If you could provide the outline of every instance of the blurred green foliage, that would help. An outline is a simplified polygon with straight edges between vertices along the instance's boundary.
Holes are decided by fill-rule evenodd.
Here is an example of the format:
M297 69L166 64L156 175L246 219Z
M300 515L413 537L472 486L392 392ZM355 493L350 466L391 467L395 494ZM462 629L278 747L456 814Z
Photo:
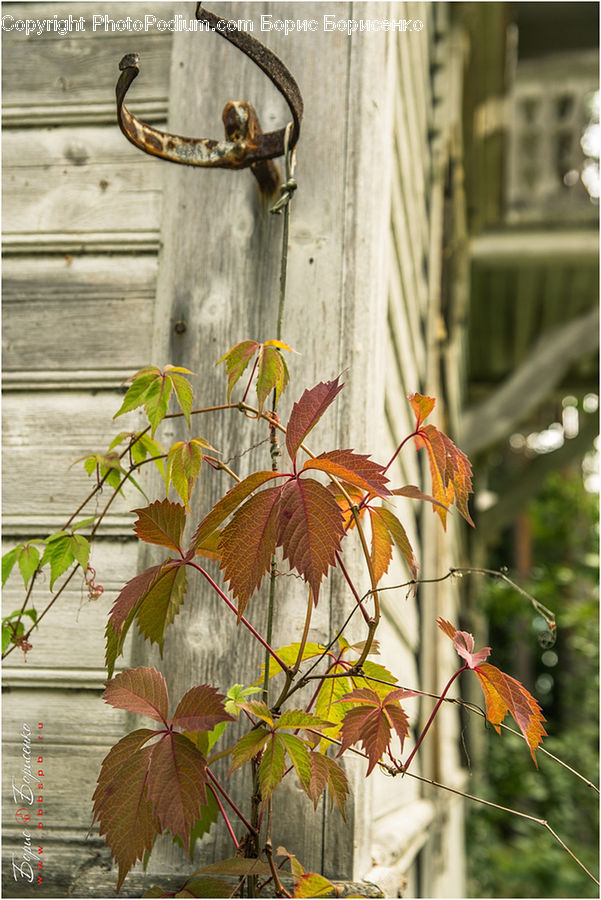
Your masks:
M552 474L527 512L532 543L530 579L521 585L557 615L557 642L551 650L542 648L535 638L546 626L522 597L502 582L488 582L481 594L490 627L489 642L493 648L492 663L523 681L541 703L548 735L543 747L596 783L598 772L599 635L598 622L598 498L584 489L580 467L570 470ZM481 897L599 897L598 888L545 830L533 823L498 811L474 805L469 807L467 829L469 895ZM484 759L473 758L474 778L469 790L497 803L546 819L593 874L598 875L598 794L564 768L539 752L537 771L520 739L505 732L500 740L491 729L484 742ZM506 535L488 564L498 568L512 558L511 535Z

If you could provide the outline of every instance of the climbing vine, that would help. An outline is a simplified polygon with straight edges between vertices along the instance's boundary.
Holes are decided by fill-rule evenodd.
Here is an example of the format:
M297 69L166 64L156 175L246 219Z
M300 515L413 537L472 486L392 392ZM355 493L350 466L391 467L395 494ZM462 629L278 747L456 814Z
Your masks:
M348 751L365 758L367 776L378 766L393 775L416 777L408 770L455 678L472 671L482 688L488 721L500 732L509 713L535 761L545 733L540 706L521 683L487 661L492 648L475 649L473 637L442 618L437 624L452 642L462 662L441 691L431 715L408 754L404 755L411 728L405 701L422 693L400 685L394 674L372 659L380 617L379 584L396 552L405 563L413 591L418 586L418 561L393 503L398 496L430 505L444 527L452 507L470 524L471 467L466 456L429 419L436 400L416 393L408 397L415 424L386 465L350 449L330 448L315 454L306 441L345 385L337 378L303 391L284 426L277 415L277 402L291 381L285 356L292 348L279 340L239 342L222 357L227 376L226 403L213 407L195 408L189 369L145 367L133 375L116 417L142 408L149 424L139 432L119 432L104 452L90 454L79 461L97 482L86 500L57 534L16 546L3 557L3 581L17 565L27 592L21 608L3 619L3 655L31 648L32 633L79 568L91 597L103 591L89 562L91 541L112 502L128 480L140 489L134 475L148 463L158 466L166 495L135 509L134 532L140 541L162 547L166 557L128 580L110 610L105 635L108 678L103 700L113 707L145 717L154 726L138 728L119 740L103 761L93 799L94 816L118 866L118 890L135 862L147 858L159 834L169 834L192 852L196 841L222 820L232 840L233 858L197 871L182 886L181 896L235 896L247 878L255 895L272 880L277 896L324 896L338 889L320 874L306 872L292 851L277 847L277 824L272 815L272 797L282 782L294 778L315 809L325 791L343 821L350 788L341 759ZM146 665L114 672L127 635L134 624L143 638L163 650L166 631L175 621L194 578L205 579L236 621L265 649L266 661L253 686L192 684L182 697L169 698L162 673ZM201 435L164 447L157 438L165 418L182 417L191 429L199 416L209 414L246 416L273 441L281 434L288 463L239 478ZM304 631L279 648L244 616L250 605L264 602L258 592L268 572L271 588L286 571L297 574L307 585ZM322 584L338 568L365 626L365 640L352 644L345 638L348 618L328 645L308 641L311 612L319 604ZM193 493L201 475L212 469L228 472L233 487L196 523L190 541L184 542ZM397 454L411 443L427 456L430 475L429 494L416 485L393 485L387 473ZM214 770L217 761L228 757L230 778L248 766L254 773L255 793L250 812L240 809ZM347 541L358 540L370 587L362 596L343 561ZM61 577L67 575L41 615L30 605L34 581L48 567L51 592ZM87 504L106 485L113 491L98 516L76 521ZM239 718L248 726L233 744L227 733ZM224 579L220 585L210 573L205 560L217 560ZM315 686L309 701L297 704L295 693L307 685ZM542 825L582 865L547 823L513 810ZM533 601L546 618L552 635L556 627L551 612ZM270 696L270 681L279 674L279 690ZM293 880L284 886L282 865L287 867ZM253 384L258 403L247 402Z

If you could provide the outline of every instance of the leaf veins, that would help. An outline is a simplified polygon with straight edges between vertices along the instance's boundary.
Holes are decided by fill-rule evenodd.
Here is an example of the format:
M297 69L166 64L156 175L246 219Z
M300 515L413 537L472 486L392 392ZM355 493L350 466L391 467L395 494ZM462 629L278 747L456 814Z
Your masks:
M393 728L401 740L401 749L409 731L408 719L398 699L406 695L402 689L393 690L384 698L380 698L376 692L369 688L360 688L344 696L343 701L358 704L346 712L342 726L340 755L353 744L360 741L369 759L367 774L368 776L389 747Z
M298 571L311 586L316 604L322 578L335 562L335 557L344 534L342 513L330 491L314 479L306 478L296 478L291 480L282 487L278 521L279 528L277 541L290 565Z
M321 382L311 389L306 390L301 397L293 406L287 426L286 439L286 445L290 458L294 461L300 445L308 434L317 423L343 386L336 377L335 381Z

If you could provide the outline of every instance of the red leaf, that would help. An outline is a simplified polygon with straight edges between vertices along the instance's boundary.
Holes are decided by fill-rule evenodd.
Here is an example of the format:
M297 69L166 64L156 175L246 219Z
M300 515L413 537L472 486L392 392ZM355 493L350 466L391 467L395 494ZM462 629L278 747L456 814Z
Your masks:
M143 541L167 547L181 554L181 540L186 521L185 508L180 504L171 502L167 499L160 501L155 501L149 507L132 510L139 515L134 527L135 534Z
M322 382L311 389L305 390L299 401L294 404L287 426L286 445L290 458L294 461L300 445L308 434L317 423L343 386L336 377L335 381Z
M118 596L111 610L109 619L116 633L120 632L126 620L136 604L145 593L160 570L163 564L150 567L141 573L128 581Z
M487 715L488 719L500 735L500 724L508 712L513 716L529 747L533 760L536 766L535 750L542 741L543 737L547 734L542 724L545 720L537 701L524 687L520 682L491 665L486 663L474 669L485 695Z
M191 829L199 817L201 806L206 804L206 763L203 756L190 740L181 734L170 731L164 735L160 741L152 746L150 763L148 769L147 794L152 806L153 814L159 821L162 830L168 829L173 836L177 835L182 839L184 846L188 846Z
M168 713L168 696L166 683L164 678L156 669L141 666L134 669L125 670L108 682L104 694L104 700L112 706L129 712L143 715L166 724Z
M252 474L232 488L213 508L199 524L193 537L192 545L197 553L206 540L237 507L252 493L268 481L281 476L271 471L260 471Z
M204 684L191 688L181 699L173 717L172 724L176 727L186 731L210 731L219 722L235 720L232 716L225 712L224 702L225 697L210 685Z
M314 459L309 459L303 466L303 471L310 469L315 469L323 471L345 482L352 484L361 490L382 497L390 496L390 492L386 486L388 479L383 473L384 467L370 459L367 455L357 454L352 450L334 450L320 455Z
M469 633L461 631L457 631L454 637L454 646L459 656L465 659L470 669L474 669L479 665L485 661L491 652L491 648L487 647L473 654L474 644L474 637Z
M310 755L311 771L311 776L307 792L316 809L320 798L327 784L330 792L330 806L332 807L335 802L345 823L346 821L345 804L349 791L348 780L344 771L340 765L322 753L313 751Z
M409 732L408 719L399 702L399 697L403 696L402 689L393 690L386 697L381 699L376 692L368 688L362 688L343 696L343 701L357 704L345 714L342 725L341 744L340 755L353 744L360 740L369 760L367 774L368 776L390 745L391 729L395 730L401 741L401 748Z
M424 396L418 393L409 395L409 401L416 415L416 431L419 430L422 424L432 411L436 402L434 398Z
M141 748L157 732L147 729L141 729L131 733L119 741L109 752L103 761L94 796L94 820L99 822L101 835L106 835L106 841L119 868L117 891L119 891L126 875L135 862L151 851L156 834L161 832L160 826L153 816L151 805L146 797L148 765L152 748Z
M279 527L277 544L282 547L285 558L289 560L291 567L296 569L311 586L316 604L322 578L335 562L335 557L344 534L342 513L331 493L321 483L309 478L295 478L284 484L281 493L278 522Z
M490 654L492 648L488 647L474 653L474 639L472 635L466 632L457 630L454 625L442 618L438 618L437 623L439 627L453 642L455 649L460 657L464 659L470 669L474 669L483 662Z
M275 550L278 532L277 519L278 505L282 488L279 486L266 489L251 497L237 510L229 524L224 528L219 543L221 566L234 594L238 599L238 620L239 622L250 597L259 586L270 565L272 556Z

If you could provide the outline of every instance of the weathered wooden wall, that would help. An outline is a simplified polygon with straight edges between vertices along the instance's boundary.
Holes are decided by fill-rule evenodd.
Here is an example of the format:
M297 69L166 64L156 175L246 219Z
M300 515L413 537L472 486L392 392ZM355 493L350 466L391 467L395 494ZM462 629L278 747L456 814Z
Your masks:
M286 123L286 108L259 70L217 35L86 34L28 40L5 35L5 441L5 535L7 544L59 528L86 489L87 479L68 465L84 452L108 446L120 381L144 362L183 364L199 373L197 397L219 403L225 395L223 372L213 364L237 340L275 336L281 223L261 206L251 174L171 167L134 150L111 122L116 65L124 51L140 51L143 70L131 92L130 108L144 120L161 121L169 113L170 130L219 137L221 108L230 99L251 100L267 130ZM458 381L438 378L441 353L453 362L457 354L444 338L441 293L443 257L458 228L445 212L449 159L460 160L456 126L460 111L461 49L452 43L445 3L336 3L332 10L339 19L421 19L424 29L390 34L257 34L289 65L306 100L289 241L288 292L282 337L302 354L291 361L292 382L281 409L283 417L305 387L345 371L345 390L309 442L318 450L349 446L385 461L412 426L405 394L416 390L439 397L437 425L448 427L444 411L460 407ZM107 857L97 837L81 842L89 823L91 794L101 758L127 725L122 716L100 703L104 622L112 601L137 564L127 502L119 502L92 557L106 594L93 604L76 584L44 624L26 665L12 654L5 669L5 780L18 761L20 721L44 721L50 775L47 841L54 855L47 885L75 885L76 897L114 882L102 874ZM408 779L365 781L361 763L348 766L355 794L348 828L325 805L315 818L306 798L292 785L285 796L274 841L293 847L303 862L337 878L369 877L406 896L462 895L460 810ZM262 656L215 597L196 586L167 638L163 662L136 641L127 661L160 664L175 695L204 679L222 687L256 679ZM404 590L383 594L382 661L406 684L437 690L451 658L433 626L438 613L453 619L453 597L445 587L406 598ZM437 519L408 502L397 503L426 577L443 574L455 543L441 537ZM199 432L230 458L264 437L237 413L199 423ZM423 772L458 784L454 715L444 721L423 757ZM284 643L303 626L304 594L294 579L279 579L277 639ZM311 640L334 634L352 602L335 575L313 619ZM194 514L200 516L228 486L224 476L209 472L194 498ZM422 483L421 461L408 446L392 473L395 483ZM151 874L179 870L182 857L165 842L151 860ZM21 54L40 53L44 76L18 80L13 66ZM256 3L218 3L216 12L257 21ZM242 476L254 465L269 467L267 446L232 462ZM5 790L5 853L19 841L10 800ZM47 15L49 4L5 4L15 17ZM295 3L294 17L322 19L322 3ZM213 859L230 848L210 835L198 858ZM248 616L259 627L265 619L264 592L250 603ZM10 579L4 609L15 609L21 597L18 578ZM270 2L273 18L290 17L289 4ZM97 4L71 4L70 13L91 16ZM389 571L388 585L407 580L400 564ZM430 708L412 701L411 720L427 717ZM193 16L193 3L174 3L167 10ZM165 425L160 438L167 444L184 433ZM111 4L114 18L131 13L131 4ZM231 788L242 803L249 793L243 782ZM44 584L34 600L42 605Z
M26 539L41 538L61 527L89 489L90 482L81 466L68 467L86 452L105 449L116 429L111 422L125 377L150 359L163 174L153 161L129 147L115 126L114 91L120 57L135 44L147 64L148 74L138 89L139 110L153 121L165 121L168 101L171 38L151 32L133 35L91 31L91 15L102 11L97 4L71 3L67 13L86 18L86 31L62 37L55 33L28 36L15 31L3 33L3 434L3 549ZM44 724L43 884L30 889L39 896L64 896L91 863L108 863L103 839L85 836L91 821L91 796L99 764L111 745L124 733L125 719L100 701L104 679L103 634L107 611L136 566L137 547L132 538L130 509L140 495L131 492L115 504L91 557L106 592L93 603L76 578L32 638L34 648L25 663L18 651L7 657L3 672L3 888L5 895L24 896L27 882L13 879L11 852L22 847L22 826L16 820L10 780L21 771L21 723ZM51 17L59 10L49 3L7 3L2 12L17 19ZM24 596L21 578L13 573L3 594L3 615L19 607ZM50 597L47 580L40 579L31 599L40 612ZM107 4L116 19L131 13L130 3ZM168 12L168 4L158 4L153 13ZM124 427L137 427L133 416Z

